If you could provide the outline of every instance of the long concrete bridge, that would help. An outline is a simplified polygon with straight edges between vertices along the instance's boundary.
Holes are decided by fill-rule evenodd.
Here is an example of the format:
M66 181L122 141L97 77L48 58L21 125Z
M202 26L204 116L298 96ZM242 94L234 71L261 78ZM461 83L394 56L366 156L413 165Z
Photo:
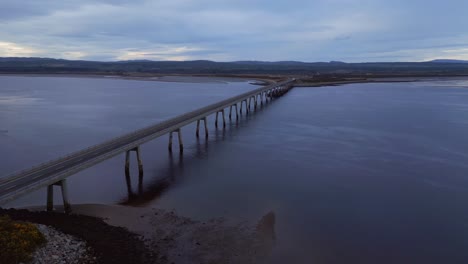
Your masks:
M197 122L196 137L200 136L200 125L203 120L206 139L208 138L207 115L216 114L215 126L218 128L219 114L222 118L222 127L226 126L226 112L228 108L230 121L234 113L237 120L244 112L247 116L252 108L256 109L258 105L281 96L290 90L293 86L295 79L291 79L256 89L202 108L127 134L56 159L13 174L6 177L0 178L0 206L38 189L47 187L47 211L53 210L53 197L54 185L60 186L64 205L65 212L70 212L71 208L68 197L66 178L76 173L122 153L126 151L125 172L128 181L129 175L130 152L136 152L140 178L143 174L143 166L140 156L140 145L169 133L168 151L172 151L173 133L178 133L179 152L183 152L182 132L181 128L193 122Z

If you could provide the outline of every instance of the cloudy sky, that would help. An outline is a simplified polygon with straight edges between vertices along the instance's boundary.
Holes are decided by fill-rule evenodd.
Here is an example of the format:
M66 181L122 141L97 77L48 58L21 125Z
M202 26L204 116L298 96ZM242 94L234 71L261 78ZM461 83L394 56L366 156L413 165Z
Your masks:
M322 61L339 60L349 62L376 61L421 61L439 58L458 59L468 59L468 0L264 0L44 0L0 0L0 57L17 56L96 60L124 60L139 59L162 60L183 60L206 59L219 61L252 60L276 61L281 60Z

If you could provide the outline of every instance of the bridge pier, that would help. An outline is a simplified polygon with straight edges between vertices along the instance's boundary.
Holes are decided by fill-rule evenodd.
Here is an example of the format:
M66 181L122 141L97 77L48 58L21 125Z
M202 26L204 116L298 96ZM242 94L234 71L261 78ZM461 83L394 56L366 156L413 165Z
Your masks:
M140 153L140 146L138 146L134 148L126 151L125 170L125 176L127 185L127 189L129 197L133 196L132 186L131 182L130 171L130 153L132 152L136 152L137 161L138 165L139 179L139 183L142 182L143 178L143 166Z
M126 151L125 169L125 173L126 177L130 177L130 152L136 152L136 154L138 165L139 176L142 177L143 175L143 166L140 153L140 147L138 146L134 148Z
M230 106L229 119L232 120L232 110L233 106L235 106L236 116L236 120L240 119L239 118L238 114L238 110L237 103L235 104Z
M47 211L53 211L54 207L53 205L54 201L54 186L60 186L61 188L63 202L64 212L67 214L71 213L71 207L68 198L68 190L66 184L66 179L63 179L58 182L48 186L47 191Z
M208 134L207 119L205 116L203 119L201 119L197 120L197 126L196 133L196 137L199 138L200 122L201 121L203 120L204 121L205 133L205 137L208 138Z
M217 111L216 114L215 127L218 128L218 114L220 113L222 114L223 122L223 128L227 127L226 126L225 117L225 110L223 109L224 110Z
M248 115L249 111L247 100L249 99L245 99L241 101L240 115L241 114L243 113L242 109L243 111L243 103L245 102L246 115L247 113Z
M183 151L183 144L181 132L181 130L180 128L174 131L170 132L169 139L169 143L168 148L169 152L172 152L172 149L173 133L176 132L178 133L179 149L181 154Z
M125 175L127 186L127 190L130 197L133 193L132 188L130 172L130 153L132 152L136 152L138 167L139 181L141 181L143 177L143 166L140 153L140 147L138 146L134 148L126 151L125 168Z
M257 97L260 101L260 105L263 106L263 93L258 93L260 94L256 95L256 99Z

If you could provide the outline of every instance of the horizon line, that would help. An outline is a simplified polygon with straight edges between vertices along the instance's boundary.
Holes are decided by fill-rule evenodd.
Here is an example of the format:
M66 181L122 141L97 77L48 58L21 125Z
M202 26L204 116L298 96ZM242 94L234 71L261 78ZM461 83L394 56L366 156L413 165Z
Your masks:
M421 61L371 61L351 62L347 62L338 60L322 61L311 61L289 60L279 60L275 61L257 60L244 60L222 61L218 61L206 59L182 60L156 60L146 59L124 60L110 60L108 61L104 60L80 59L52 58L54 57L34 57L26 56L22 57L18 56L9 56L5 57L0 57L0 59L42 59L59 60L70 61L97 62L106 63L129 62L181 62L179 63L188 62L194 62L201 61L217 63L239 63L243 62L252 63L292 63L315 64L313 63L342 64L352 64L375 63L428 63L432 62L463 63L468 63L468 60L456 59L437 59Z

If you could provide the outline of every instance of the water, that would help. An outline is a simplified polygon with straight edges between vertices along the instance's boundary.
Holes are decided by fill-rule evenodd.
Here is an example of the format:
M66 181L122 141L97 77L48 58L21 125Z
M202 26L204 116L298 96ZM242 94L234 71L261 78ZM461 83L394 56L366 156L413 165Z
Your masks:
M123 172L123 156L105 162L70 178L71 201L87 203L121 203L137 206L153 206L175 210L180 214L200 219L222 216L254 222L271 210L276 214L276 244L271 263L466 263L468 259L468 176L468 136L468 81L434 81L430 82L387 84L355 84L338 87L296 88L286 95L251 115L216 132L210 119L210 140L195 141L193 125L183 129L186 150L183 157L167 155L167 136L142 146L145 174L139 195L137 176L133 176L131 200L128 195ZM6 77L1 77L2 88L0 98L17 95L14 99L0 99L0 130L8 128L8 134L0 134L2 171L10 171L99 141L106 138L197 107L251 89L246 83L215 84L183 84L91 79L71 79L8 77L9 85L4 85ZM16 201L15 205L43 204L45 190Z

